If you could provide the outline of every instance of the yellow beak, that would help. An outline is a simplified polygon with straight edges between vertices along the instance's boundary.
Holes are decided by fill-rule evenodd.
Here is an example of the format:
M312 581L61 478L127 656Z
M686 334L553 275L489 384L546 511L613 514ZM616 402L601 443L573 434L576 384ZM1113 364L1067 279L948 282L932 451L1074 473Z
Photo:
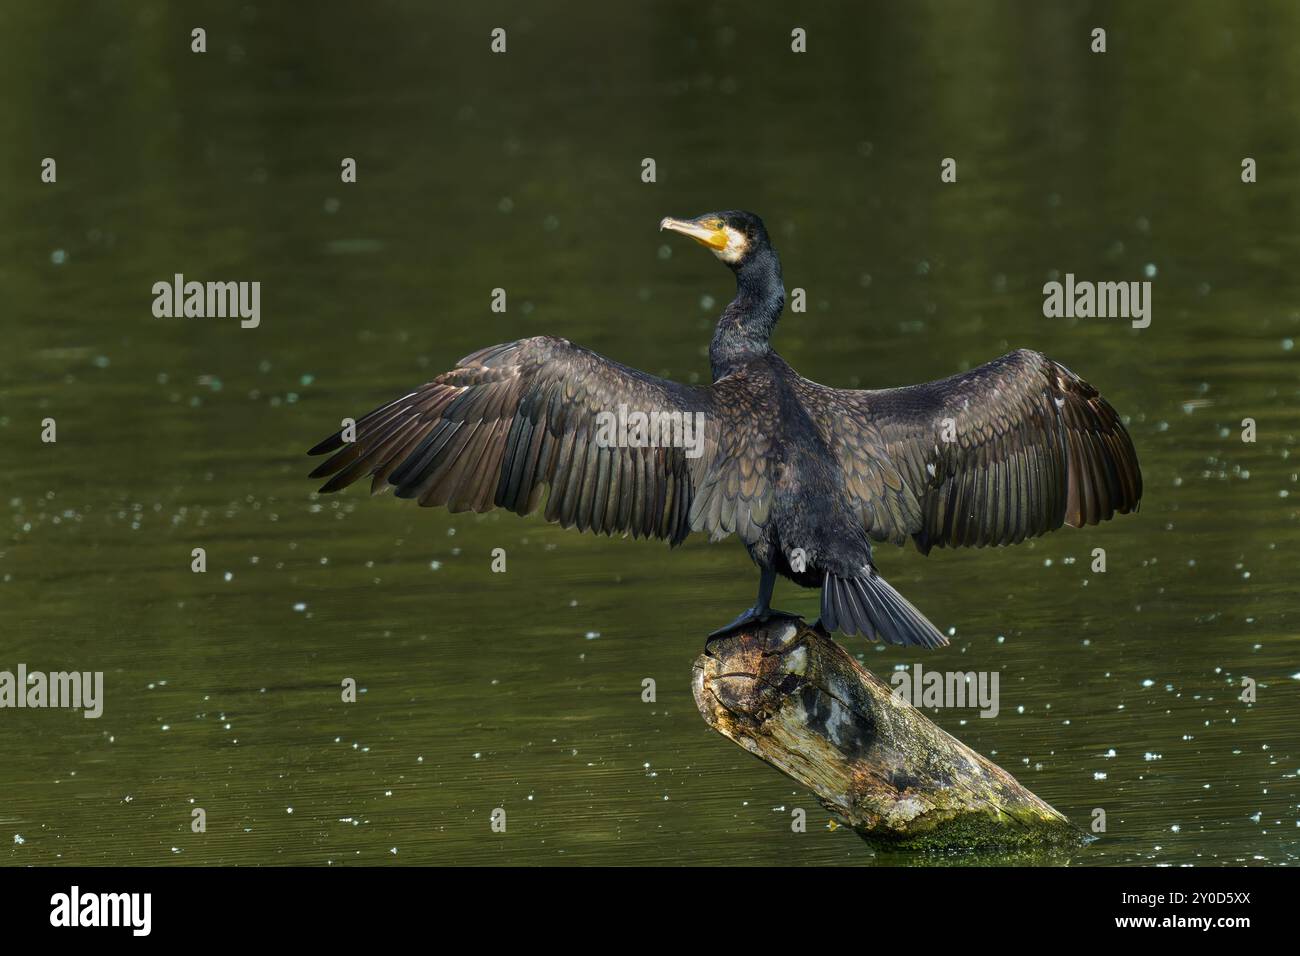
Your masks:
M722 224L716 220L714 225L706 225L696 220L682 220L666 216L660 223L660 230L666 229L688 236L703 245L717 251L725 249L729 241L727 234Z

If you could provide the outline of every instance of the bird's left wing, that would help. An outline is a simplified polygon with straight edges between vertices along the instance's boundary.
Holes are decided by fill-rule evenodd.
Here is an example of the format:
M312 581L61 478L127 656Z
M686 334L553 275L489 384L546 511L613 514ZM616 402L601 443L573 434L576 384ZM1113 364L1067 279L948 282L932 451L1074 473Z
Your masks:
M807 402L839 463L849 496L859 509L865 529L875 537L901 543L910 535L924 553L934 546L984 546L1018 542L1068 524L1077 527L1136 510L1142 493L1142 477L1133 443L1115 411L1090 384L1042 354L1022 349L950 378L921 385L873 391L836 390L810 384Z
M648 375L558 338L536 337L479 350L419 389L356 420L352 442L342 430L311 449L310 454L334 453L311 476L330 477L320 491L333 492L370 475L373 494L391 485L399 497L416 498L422 506L446 505L451 511L486 511L499 506L524 515L538 508L544 488L550 487L544 517L565 526L602 533L624 532L678 543L694 529L720 531L724 515L735 529L737 504L727 505L729 467L729 444L711 387L693 387ZM628 434L636 437L636 414L659 421L657 436L681 441L624 441ZM707 490L692 510L696 486ZM616 424L634 420L630 431ZM602 435L612 421L616 431Z

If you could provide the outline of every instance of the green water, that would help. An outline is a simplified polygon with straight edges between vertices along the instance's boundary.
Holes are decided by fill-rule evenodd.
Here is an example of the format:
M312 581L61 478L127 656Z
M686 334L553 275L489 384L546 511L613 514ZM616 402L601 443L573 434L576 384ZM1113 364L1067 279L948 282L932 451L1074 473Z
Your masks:
M790 17L750 3L566 4L564 15L485 4L282 5L7 3L0 7L0 448L6 513L0 543L0 669L105 671L105 713L0 710L0 861L10 864L933 863L872 853L849 829L830 830L812 795L705 728L690 699L690 669L705 634L752 602L757 574L736 542L682 546L589 537L509 514L450 515L354 490L316 498L303 451L349 416L401 394L480 346L539 333L562 335L621 361L686 381L708 377L706 343L731 279L702 249L657 234L659 217L743 206L763 215L808 313L784 317L775 345L801 373L830 385L880 387L941 377L1021 346L1043 350L1095 383L1128 420L1147 482L1141 514L998 551L877 551L886 576L954 637L950 649L927 654L851 644L877 674L901 664L1001 672L1000 716L937 710L933 717L1083 826L1102 807L1107 833L1060 863L1294 864L1300 848L1300 637L1296 637L1297 483L1300 190L1300 7L1290 3L858 4ZM1066 271L1090 280L1153 280L1152 324L1043 318L1041 285ZM194 279L261 281L261 324L153 317L151 285L178 272ZM782 583L776 606L813 615L817 597ZM508 54L487 52L491 27L508 28ZM808 29L809 53L788 52L793 25ZM1089 53L1088 32L1108 27L1108 53ZM191 27L208 29L208 53L189 52ZM1237 700L1243 675L1258 681L1258 703ZM358 183L338 181L343 156L358 159ZM957 158L958 182L939 183L939 162ZM364 689L355 705L339 700L345 676ZM39 182L43 157L57 158L57 184ZM1258 160L1259 182L1240 182L1244 156ZM488 310L494 287L508 289L508 312ZM207 549L208 573L190 572L192 548ZM507 549L508 572L490 573L492 549ZM808 810L808 833L791 832L792 809ZM40 441L42 419L57 420L57 444ZM645 156L657 159L657 183L640 181ZM207 811L207 833L191 833L192 809ZM1089 571L1096 547L1107 550L1107 573ZM504 835L488 826L494 808L507 811Z

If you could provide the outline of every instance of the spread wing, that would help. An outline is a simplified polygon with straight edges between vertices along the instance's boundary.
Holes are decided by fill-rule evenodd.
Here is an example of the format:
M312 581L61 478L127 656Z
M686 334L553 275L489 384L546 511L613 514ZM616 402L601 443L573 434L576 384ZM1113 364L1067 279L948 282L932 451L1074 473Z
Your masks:
M821 418L829 422L828 440L839 459L851 499L857 504L869 534L900 543L910 535L923 553L935 546L979 546L1015 543L1060 527L1090 525L1137 509L1142 492L1142 479L1134 446L1113 408L1084 380L1040 353L1022 349L964 373L923 385L876 391L820 390Z
M557 338L537 337L480 350L417 390L358 419L352 442L340 431L311 449L310 455L333 453L311 476L330 478L319 490L331 493L369 475L373 494L392 486L397 496L417 499L420 505L481 512L500 506L523 515L536 510L547 487L546 519L578 530L661 538L677 544L693 530L707 530L716 537L754 525L752 515L767 492L766 482L744 481L740 463L734 459L744 430L730 428L711 387L691 387L648 375ZM652 430L661 441L646 440ZM647 417L639 427L637 412Z

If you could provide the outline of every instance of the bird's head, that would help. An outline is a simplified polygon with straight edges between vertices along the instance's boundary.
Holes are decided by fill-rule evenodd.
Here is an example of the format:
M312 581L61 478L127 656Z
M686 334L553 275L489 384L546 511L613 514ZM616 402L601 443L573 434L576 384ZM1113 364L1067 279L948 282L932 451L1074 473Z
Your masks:
M659 229L666 229L688 236L711 250L723 262L736 269L749 260L757 253L769 249L769 241L762 219L750 212L735 210L705 214L691 219L663 218Z

